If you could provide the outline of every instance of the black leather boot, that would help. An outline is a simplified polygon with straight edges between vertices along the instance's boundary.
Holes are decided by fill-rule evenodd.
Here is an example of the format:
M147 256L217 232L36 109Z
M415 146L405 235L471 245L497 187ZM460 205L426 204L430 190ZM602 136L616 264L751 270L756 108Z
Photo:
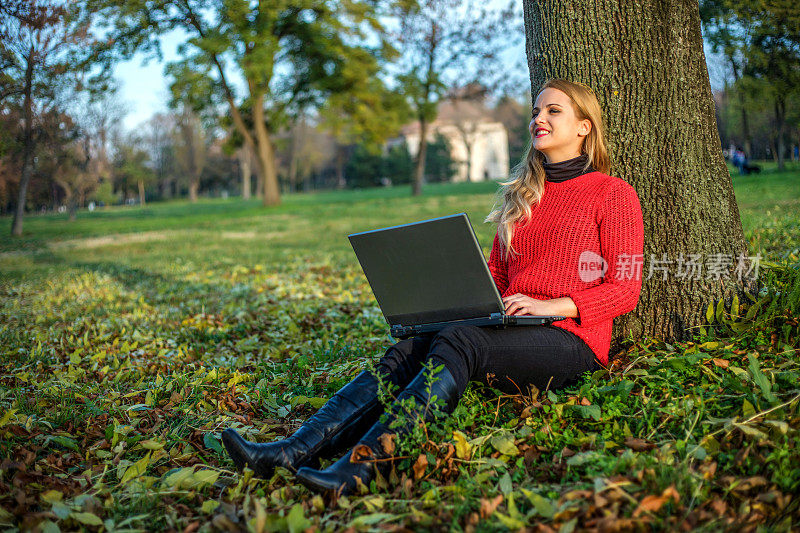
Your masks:
M292 435L279 441L268 443L255 443L245 440L233 428L226 429L222 434L222 442L239 471L246 465L261 477L267 478L272 475L276 466L282 466L293 472L303 465L318 465L318 458L335 456L351 447L357 440L378 418L384 409L378 398L378 381L372 373L364 371L337 392L310 418Z
M445 401L445 405L439 409L447 414L455 409L459 399L458 387L453 376L444 365L440 370L432 373L424 368L397 398L389 412L385 422L377 421L353 448L369 457L351 463L352 451L324 470L318 470L305 466L298 469L296 476L301 483L313 490L324 492L334 492L340 495L354 493L357 489L359 481L368 487L370 482L375 476L376 468L384 478L388 478L393 460L392 454L386 452L381 443L380 437L385 434L404 434L411 431L420 418L430 420L436 416L436 411L432 407L432 397ZM389 425L396 419L399 412L405 412L407 419L402 426L390 429ZM414 409L409 412L400 405L403 400L411 397L415 399ZM430 396L427 390L430 380Z

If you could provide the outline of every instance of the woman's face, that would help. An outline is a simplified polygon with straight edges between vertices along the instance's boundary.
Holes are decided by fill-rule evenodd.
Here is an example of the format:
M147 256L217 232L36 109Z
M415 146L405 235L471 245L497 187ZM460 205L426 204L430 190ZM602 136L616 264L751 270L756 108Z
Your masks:
M591 123L588 119L578 120L569 97L562 91L548 87L539 93L535 101L529 128L532 138L533 147L544 154L548 163L555 163L580 156L584 139L591 129Z

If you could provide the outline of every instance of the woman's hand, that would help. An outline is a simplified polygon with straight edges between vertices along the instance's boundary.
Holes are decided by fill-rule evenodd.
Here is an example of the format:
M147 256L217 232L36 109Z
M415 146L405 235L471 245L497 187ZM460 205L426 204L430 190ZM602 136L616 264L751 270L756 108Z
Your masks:
M548 306L546 300L541 300L535 299L520 293L502 298L505 306L505 313L509 315L546 315L550 314L547 310Z
M505 312L509 315L561 316L577 318L579 315L577 308L573 300L568 297L557 298L548 300L543 300L535 299L520 293L502 298L505 307Z

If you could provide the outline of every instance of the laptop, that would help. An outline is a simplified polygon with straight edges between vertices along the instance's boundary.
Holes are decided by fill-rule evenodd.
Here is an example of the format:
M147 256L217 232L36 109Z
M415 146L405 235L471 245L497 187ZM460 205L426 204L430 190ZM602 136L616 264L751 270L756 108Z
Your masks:
M471 224L465 212L453 215L347 235L383 314L390 327L390 335L400 339L424 333L435 332L451 324L499 327L545 325L567 317L561 316L506 315L504 304L495 284Z

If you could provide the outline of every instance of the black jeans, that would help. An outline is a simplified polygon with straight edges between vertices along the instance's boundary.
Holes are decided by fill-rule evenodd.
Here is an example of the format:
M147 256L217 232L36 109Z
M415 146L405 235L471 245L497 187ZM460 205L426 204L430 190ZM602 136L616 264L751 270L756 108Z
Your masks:
M388 348L376 367L380 373L391 375L395 383L405 386L422 370L422 364L431 358L436 365L444 364L453 375L458 385L459 397L463 394L470 380L478 381L510 394L527 393L530 385L535 385L539 390L556 389L575 382L582 373L602 368L591 349L575 334L554 326L528 326L499 329L473 326L451 325L434 334L426 334L402 340Z

